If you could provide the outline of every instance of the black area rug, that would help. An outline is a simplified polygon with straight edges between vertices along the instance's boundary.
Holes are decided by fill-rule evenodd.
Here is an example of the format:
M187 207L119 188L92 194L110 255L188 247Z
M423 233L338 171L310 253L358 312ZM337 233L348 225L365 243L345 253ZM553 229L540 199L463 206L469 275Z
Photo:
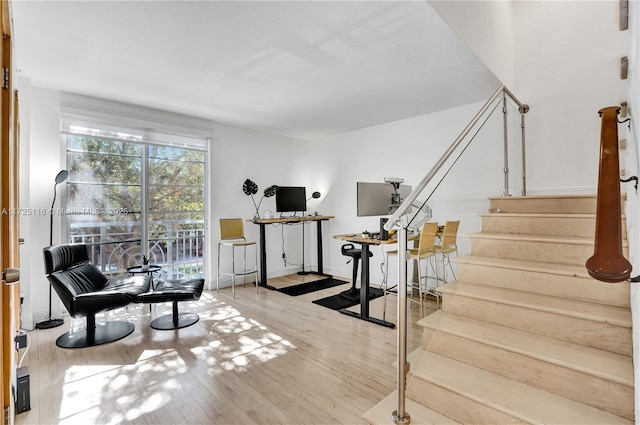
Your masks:
M335 295L313 301L313 303L329 308L333 310L338 310L351 307L360 304L360 299L355 300L350 298L345 298L339 294ZM369 301L383 296L383 292L381 289L373 288L369 288Z
M346 284L347 282L342 280L331 278L326 278L315 281L309 282L283 288L275 289L279 292L292 296L297 296L317 291L328 288L334 287L340 285Z

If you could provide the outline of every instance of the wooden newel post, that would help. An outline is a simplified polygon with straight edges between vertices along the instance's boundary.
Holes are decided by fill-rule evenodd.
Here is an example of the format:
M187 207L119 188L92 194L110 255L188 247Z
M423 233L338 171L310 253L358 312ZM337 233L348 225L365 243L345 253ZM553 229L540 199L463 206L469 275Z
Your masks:
M622 247L622 218L620 188L620 176L618 142L617 117L621 107L607 107L600 110L599 114L602 118L601 133L600 162L597 197L596 224L594 247L594 255L587 260L585 265L589 274L594 278L601 281L613 283L627 280L630 276L632 267L628 260L624 257Z

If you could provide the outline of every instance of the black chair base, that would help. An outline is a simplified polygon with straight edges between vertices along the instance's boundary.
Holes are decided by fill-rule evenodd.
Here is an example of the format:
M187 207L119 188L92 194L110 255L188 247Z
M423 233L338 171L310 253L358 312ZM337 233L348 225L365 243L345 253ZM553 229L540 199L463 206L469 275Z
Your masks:
M99 324L93 328L94 332L88 332L88 329L72 332L68 332L60 336L56 341L57 346L63 348L82 348L100 345L116 341L121 339L131 334L135 329L134 324L126 321L111 321Z
M62 319L48 319L46 320L35 324L36 329L49 329L54 328L60 326L64 324L64 320Z
M340 295L343 298L354 301L358 301L360 298L360 289L355 287L356 286L351 286L353 287L349 289L341 292Z
M150 325L153 329L160 330L171 330L183 328L190 326L194 324L199 321L199 316L194 313L184 312L186 313L179 313L176 321L173 314L168 314L157 318L152 321Z
M194 313L178 313L178 301L191 301L199 299L204 287L204 279L196 278L197 279L180 280L160 281L156 286L154 291L142 294L138 296L138 301L144 303L149 303L172 302L172 314L159 317L153 320L150 325L153 329L162 330L171 330L178 329L190 326L194 324L199 320L199 316Z

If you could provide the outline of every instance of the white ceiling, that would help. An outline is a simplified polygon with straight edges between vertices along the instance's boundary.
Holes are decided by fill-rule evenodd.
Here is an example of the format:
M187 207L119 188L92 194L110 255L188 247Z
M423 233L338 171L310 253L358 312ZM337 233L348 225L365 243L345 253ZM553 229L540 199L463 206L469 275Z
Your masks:
M193 1L39 1L13 0L14 42L18 72L36 86L100 97L189 115L256 130L308 140L411 117L486 99L499 87L499 81L451 30L426 2L328 1L295 2Z

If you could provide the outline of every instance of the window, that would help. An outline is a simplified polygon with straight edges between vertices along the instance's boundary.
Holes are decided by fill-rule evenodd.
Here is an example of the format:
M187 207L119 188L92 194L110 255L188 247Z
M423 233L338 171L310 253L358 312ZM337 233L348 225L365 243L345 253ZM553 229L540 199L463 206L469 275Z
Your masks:
M67 148L67 166L69 173L65 211L69 241L86 243L89 247L91 260L106 274L123 274L128 267L141 264L143 255L148 257L151 263L161 265L165 279L203 276L205 170L206 164L206 151L201 140L191 146L181 137L164 134L149 141L143 132L110 129L104 126L76 126L63 119L63 135Z

